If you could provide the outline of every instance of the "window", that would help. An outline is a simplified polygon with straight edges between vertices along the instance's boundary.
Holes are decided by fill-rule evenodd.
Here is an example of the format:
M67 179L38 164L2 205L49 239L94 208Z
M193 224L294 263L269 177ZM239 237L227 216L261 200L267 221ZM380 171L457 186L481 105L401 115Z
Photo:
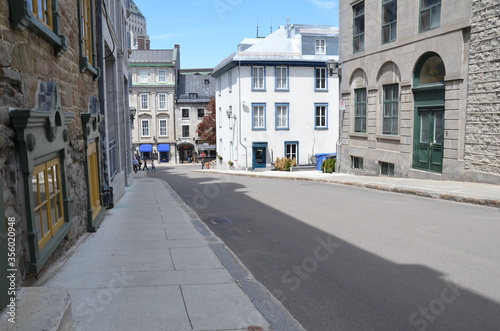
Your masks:
M148 71L146 70L140 70L139 75L139 82L142 83L148 83Z
M382 17L382 43L388 43L396 40L397 34L397 0L383 0Z
M198 99L198 93L189 93L189 99Z
M95 32L93 27L94 17L94 10L95 6L92 0L79 0L79 17L80 33L79 37L80 43L80 70L89 70L95 75L97 75L96 64L96 57L94 51L95 42L94 41ZM35 7L38 1L34 2L31 1Z
M326 129L327 127L327 105L323 104L316 104L315 107L315 129Z
M354 131L363 133L366 132L366 87L361 89L355 89L355 125Z
M158 82L161 83L166 83L166 70L159 70L158 73Z
M167 100L167 95L164 93L159 93L158 96L158 109L163 110L164 110L168 107L166 106Z
M221 96L221 88L222 90L221 83L221 77L219 77L221 76L217 77L217 85L218 95Z
M297 164L299 163L298 158L298 142L285 142L285 157L296 160Z
M255 104L253 105L252 106L252 129L257 130L265 130L265 105L261 104Z
M141 136L145 137L150 136L149 124L149 120L145 119L147 120L141 120Z
M276 107L276 129L289 129L289 125L288 121L289 115L289 105L287 104L277 104Z
M187 138L190 137L190 129L189 125L183 125L182 128L182 136L183 138Z
M205 79L204 82L206 85L210 84L210 80L209 79Z
M94 143L89 144L87 152L88 158L89 197L90 207L92 211L92 219L94 220L97 216L101 209L101 196L100 187L99 166L98 149L97 142L92 142Z
M287 90L288 88L288 68L286 67L276 67L276 89L279 90Z
M315 54L326 54L326 40L324 39L319 39L315 40Z
M441 2L441 0L420 0L420 32L424 32L438 27L440 26Z
M218 115L219 123L219 127L222 127L222 109L223 108L219 107Z
M264 76L265 72L264 71L264 67L260 66L255 66L257 67L252 67L252 89L255 90L263 90L265 89L264 80Z
M182 118L184 119L189 118L189 109L182 109Z
M141 110L148 110L149 108L149 95L145 93L141 93L143 94L140 94L140 102Z
M363 170L363 158L355 156L351 156L351 168L354 169L359 170Z
M39 0L35 1L31 0L9 0L9 5L13 27L23 32L27 28L37 34L53 46L56 54L58 56L62 55L67 49L67 38L60 32L60 21L59 17L60 13L57 0Z
M167 124L167 120L165 119L160 119L159 122L159 136L167 136L168 134Z
M198 118L203 118L205 115L205 110L204 108L200 108L197 110L198 116Z
M41 250L57 232L64 222L63 199L60 160L57 158L42 164L35 167L33 172L32 181L34 208L34 214L36 233L38 244L38 248Z
M365 32L364 1L353 7L354 24L353 29L353 51L355 52L364 51L364 34Z
M380 170L380 174L383 176L394 177L394 163L382 162L383 161L379 162Z
M232 79L232 73L230 70L228 73L228 89L231 94L232 90L232 84L233 86Z
M321 67L319 68L315 68L315 89L318 90L326 90L326 68Z
M392 84L390 85L385 85L383 88L383 134L389 134L398 135L398 106L399 102L398 91L398 84Z

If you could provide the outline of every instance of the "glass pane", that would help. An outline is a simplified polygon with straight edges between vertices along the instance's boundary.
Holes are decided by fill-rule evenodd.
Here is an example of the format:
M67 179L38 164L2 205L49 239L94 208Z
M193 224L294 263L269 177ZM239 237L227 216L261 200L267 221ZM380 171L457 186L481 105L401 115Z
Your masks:
M34 175L32 178L32 189L34 206L36 207L37 206L41 203L40 202L38 198L39 188L38 175Z
M53 228L56 223L59 218L59 215L57 205L57 196L53 198L52 198L50 202L51 214L51 224Z
M426 31L430 29L430 11L424 11L426 12L422 12L421 15L420 26L422 31Z
M36 231L36 235L37 241L40 241L41 237L42 239L41 226L42 222L41 215L41 210L34 212L34 224Z
M434 143L441 144L443 144L444 140L444 126L443 113L441 112L437 112L436 114L435 112L434 131Z
M430 27L433 28L439 27L440 23L440 6L437 6L431 9L431 20Z
M428 144L429 142L429 114L426 112L422 113L421 114L420 133L420 143L423 143Z
M48 216L47 203L45 203L41 209L40 211L41 213L41 223L42 237L49 232L49 223Z

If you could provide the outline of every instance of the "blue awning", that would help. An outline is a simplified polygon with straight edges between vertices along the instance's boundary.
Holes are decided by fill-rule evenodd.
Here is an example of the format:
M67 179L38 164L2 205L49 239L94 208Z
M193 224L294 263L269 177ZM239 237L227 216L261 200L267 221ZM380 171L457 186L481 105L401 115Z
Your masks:
M170 144L158 144L158 152L169 152L170 150Z
M152 152L152 144L141 144L139 148L139 151L142 152Z

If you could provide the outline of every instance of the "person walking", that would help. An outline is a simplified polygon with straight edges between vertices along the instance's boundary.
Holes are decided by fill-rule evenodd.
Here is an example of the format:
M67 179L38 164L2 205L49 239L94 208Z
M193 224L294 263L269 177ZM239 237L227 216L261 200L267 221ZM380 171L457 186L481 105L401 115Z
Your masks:
M143 170L144 172L147 168L148 173L150 171L147 165L147 160L144 160L144 165Z
M138 170L138 167L140 171L140 167L139 162L136 157L135 159L134 157L133 162L133 169L136 174Z
M154 160L151 160L151 172L156 172L155 167Z

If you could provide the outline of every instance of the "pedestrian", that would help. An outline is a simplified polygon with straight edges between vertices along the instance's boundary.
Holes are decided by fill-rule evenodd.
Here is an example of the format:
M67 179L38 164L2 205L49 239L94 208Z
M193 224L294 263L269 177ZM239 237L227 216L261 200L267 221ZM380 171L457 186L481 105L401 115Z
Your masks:
M156 172L155 167L154 160L151 160L151 172Z
M144 172L147 168L148 173L149 172L149 168L147 166L147 160L144 160L144 165L143 170Z
M140 168L139 162L136 157L135 159L134 157L133 162L133 169L136 174L138 170L138 168Z
M188 154L188 163L191 163L191 154Z
M141 170L142 164L141 160L139 158L138 160L138 164L139 162L138 168L139 172Z

